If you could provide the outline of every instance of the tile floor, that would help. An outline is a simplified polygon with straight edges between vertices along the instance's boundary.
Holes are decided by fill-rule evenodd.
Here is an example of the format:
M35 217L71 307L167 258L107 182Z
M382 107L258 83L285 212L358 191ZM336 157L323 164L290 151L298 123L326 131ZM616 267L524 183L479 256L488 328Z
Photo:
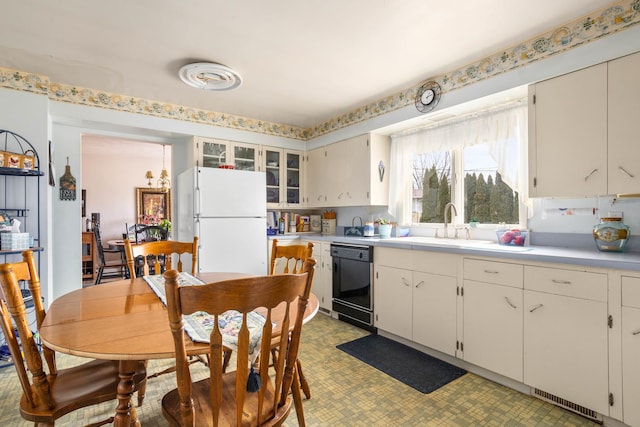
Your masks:
M367 332L319 313L318 315L304 327L300 358L311 388L312 398L304 401L305 418L309 427L347 426L351 427L398 426L597 426L593 422L570 412L469 373L430 394L423 394L382 373L335 348L337 344L358 338ZM17 406L20 396L20 387L12 367L0 368L0 426L31 426L18 413ZM161 426L168 425L161 415L160 400L164 394L175 386L175 377L171 373L149 381L144 405L137 409L142 426ZM77 426L103 419L113 414L115 402L77 411L60 419L56 426ZM169 360L150 361L149 372L154 372L172 364ZM68 366L79 359L69 356L59 355L59 367ZM284 425L288 427L298 426L296 415L293 411ZM199 379L208 373L201 365L195 365L198 372L194 377Z

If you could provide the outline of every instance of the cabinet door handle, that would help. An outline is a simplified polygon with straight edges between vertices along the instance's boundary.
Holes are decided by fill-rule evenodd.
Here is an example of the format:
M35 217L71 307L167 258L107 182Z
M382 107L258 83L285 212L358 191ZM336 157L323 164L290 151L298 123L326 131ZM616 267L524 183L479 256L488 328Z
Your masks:
M584 181L587 181L591 176L597 172L598 172L598 168L594 169L586 176L585 175Z
M423 284L424 286L424 281L420 281L416 286L416 288L418 288L422 286Z
M514 309L517 309L517 306L515 305L510 301L508 297L505 297L505 300L508 305Z
M636 177L621 166L619 166L619 170L630 177L630 178L634 178Z
M571 284L572 282L570 281L554 279L552 279L552 282L558 284Z
M538 304L536 305L529 310L530 314L531 313L543 307L543 304Z
M632 335L639 335L640 333L640 329L638 329L634 331L633 330Z
M402 276L402 281L405 286L411 286L409 282L403 277Z
M484 272L488 274L499 274L499 271L493 270L489 270L485 269Z

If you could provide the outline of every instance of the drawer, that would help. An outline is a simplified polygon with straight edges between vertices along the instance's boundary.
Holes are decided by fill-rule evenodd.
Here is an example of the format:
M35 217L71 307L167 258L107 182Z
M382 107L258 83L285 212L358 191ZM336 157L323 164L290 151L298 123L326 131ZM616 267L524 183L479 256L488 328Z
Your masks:
M411 270L411 250L405 249L397 249L382 247L376 247L374 250L374 263L377 265L382 265L402 269Z
M524 285L525 289L539 291L548 293L604 302L607 302L607 274L561 269L543 267L525 266L524 277Z
M465 258L464 261L464 280L472 280L482 282L514 287L523 288L523 265L499 262Z
M622 276L622 305L629 307L640 308L640 278L634 277Z
M412 250L412 270L417 271L448 276L457 277L458 263L461 257L459 255L442 253L427 251Z

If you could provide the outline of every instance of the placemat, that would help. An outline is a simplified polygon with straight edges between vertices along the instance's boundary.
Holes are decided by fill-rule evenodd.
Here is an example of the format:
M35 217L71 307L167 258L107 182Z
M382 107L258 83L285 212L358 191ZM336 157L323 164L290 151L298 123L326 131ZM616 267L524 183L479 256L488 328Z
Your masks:
M183 315L185 330L189 337L195 342L209 343L211 333L216 317L205 312L197 312L190 315ZM234 310L230 310L218 316L218 323L222 336L224 346L233 350L237 350L238 337L242 323L242 314ZM251 312L246 315L250 338L249 351L249 359L253 362L258 353L262 329L266 319L260 313ZM151 275L142 277L166 307L166 295L163 275ZM186 272L180 272L177 280L180 286L195 286L205 284L202 280Z

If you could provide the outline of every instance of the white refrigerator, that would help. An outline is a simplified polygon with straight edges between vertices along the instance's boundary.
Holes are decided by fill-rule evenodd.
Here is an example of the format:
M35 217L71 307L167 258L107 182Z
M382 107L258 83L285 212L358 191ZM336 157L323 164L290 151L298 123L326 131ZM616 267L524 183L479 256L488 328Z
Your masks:
M262 172L195 167L178 175L177 182L177 202L176 209L178 214L177 237L180 241L189 241L198 235L198 272L239 272L260 275L267 275L266 196L266 174ZM188 271L187 267L183 264L183 270Z

